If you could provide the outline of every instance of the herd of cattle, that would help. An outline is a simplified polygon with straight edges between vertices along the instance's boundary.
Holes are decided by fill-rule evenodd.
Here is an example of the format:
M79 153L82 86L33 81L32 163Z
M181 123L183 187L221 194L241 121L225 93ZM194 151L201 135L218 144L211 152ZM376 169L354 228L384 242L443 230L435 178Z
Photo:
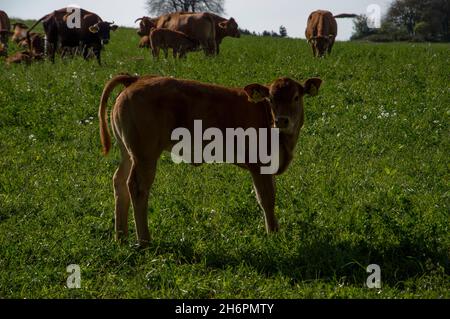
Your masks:
M79 54L85 59L95 56L99 64L101 64L101 49L110 41L110 32L115 30L119 27L113 23L102 20L99 15L83 9L78 9L80 24L76 27L70 26L68 22L75 8L63 8L52 12L39 19L33 26L29 27L23 23L17 23L11 24L8 16L5 12L0 10L0 56L7 56L9 38L25 50L6 58L6 63L27 63L47 57L54 63L56 53L60 53L62 57ZM136 19L135 23L139 22L139 29L138 33L141 38L139 48L151 48L152 53L155 58L159 57L159 53L162 49L167 59L169 49L173 50L174 57L184 58L188 52L203 50L207 56L214 56L220 54L220 45L225 37L240 37L239 26L234 18L226 19L215 14L209 13L176 12L163 15L156 18L144 17ZM329 11L317 10L309 16L305 35L313 50L314 56L321 56L331 52L337 33L337 24L335 18L354 16L350 15L333 16ZM44 34L32 32L39 23L43 24Z

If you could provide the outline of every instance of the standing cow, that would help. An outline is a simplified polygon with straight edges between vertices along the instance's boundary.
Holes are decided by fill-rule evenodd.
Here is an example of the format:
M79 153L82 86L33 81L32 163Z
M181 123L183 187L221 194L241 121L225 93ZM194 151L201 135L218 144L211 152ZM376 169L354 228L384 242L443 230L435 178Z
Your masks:
M8 16L5 12L0 10L0 56L7 56L8 42L8 41L11 31L10 32L11 27L10 20Z
M305 31L306 38L311 45L313 51L314 57L323 57L326 53L330 54L334 45L337 34L337 23L335 18L331 12L322 10L317 10L310 14L307 25L306 32Z
M100 66L101 64L101 51L104 45L108 44L110 39L110 31L115 31L118 27L112 23L104 21L96 14L80 8L65 8L55 11L45 16L39 20L31 27L27 33L28 38L32 29L38 24L42 22L46 36L46 54L50 56L51 61L54 62L55 58L55 53L58 47L58 45L63 48L78 48L81 44L83 58L88 59L90 48L94 53ZM79 18L79 26L70 24L75 14L75 21ZM76 17L77 13L80 14Z
M201 44L209 55L217 55L220 51L220 45L225 37L229 36L239 38L240 34L236 21L232 17L228 20L217 15L210 13L177 12L164 15L157 18L142 17L136 20L135 23L140 21L140 24L138 34L142 37L147 36L153 27L170 29L183 32L192 38L194 38L206 44ZM204 26L205 28L204 19L208 20L212 20L214 25L214 36L203 32L198 32L198 30L205 31ZM191 21L191 26L186 25L189 20ZM197 32L193 32L195 28Z

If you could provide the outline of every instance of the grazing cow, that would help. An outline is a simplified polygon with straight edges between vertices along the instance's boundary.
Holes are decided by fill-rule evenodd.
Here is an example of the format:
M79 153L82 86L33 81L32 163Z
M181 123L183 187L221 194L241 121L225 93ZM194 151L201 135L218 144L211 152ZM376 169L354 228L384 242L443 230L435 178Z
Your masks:
M140 36L148 35L152 27L169 29L175 31L179 31L184 33L191 38L197 40L207 56L216 55L216 30L215 23L212 17L209 13L201 13L189 14L181 12L176 13L167 14L158 18L152 19L145 17L137 19L136 22L140 20L140 28L138 32Z
M10 20L8 16L5 12L0 10L0 43L2 44L2 48L0 51L0 56L7 56L8 44L8 40L11 33L11 27Z
M308 95L313 96L317 94L322 82L319 78L308 79L303 85L289 78L281 78L269 85L251 84L242 89L236 89L190 81L157 76L137 77L126 75L121 75L114 78L106 84L101 99L99 111L100 133L104 155L108 154L111 148L111 139L106 112L109 97L116 86L122 85L126 87L117 98L111 117L111 125L122 155L122 160L114 176L116 239L121 240L126 238L128 233L128 212L131 200L133 205L138 241L141 246L149 245L150 237L147 220L149 192L154 180L158 160L163 151L171 151L176 142L170 137L176 128L186 128L193 136L194 130L194 120L202 120L204 128L217 128L224 133L227 128L258 129L269 129L276 127L280 129L279 141L280 145L278 156L280 165L276 175L284 173L292 161L294 152L304 120L303 96ZM278 224L275 214L275 175L261 175L261 164L246 163L237 165L251 173L258 200L265 214L266 229L269 233L278 231Z
M148 36L143 36L143 38L142 36L139 44L139 48L150 48L150 37Z
M313 51L314 57L323 57L326 53L330 54L334 45L337 34L337 23L335 18L331 12L322 10L318 10L311 13L308 19L306 31L305 32L306 38L311 45Z
M159 29L156 28L151 31L150 36L150 41L152 53L155 58L159 58L161 48L164 52L166 59L168 58L168 49L173 49L173 58L185 58L187 53L196 50L199 45L198 41L194 40L190 38L184 33L163 28Z
M75 8L64 8L55 11L45 16L36 22L27 33L28 37L31 31L38 23L42 22L46 36L46 44L47 50L46 54L50 55L51 62L55 61L55 53L59 45L63 48L76 48L81 45L83 50L82 55L86 60L89 56L89 51L92 49L100 66L101 64L101 51L104 45L108 44L110 39L110 31L115 31L118 27L112 23L103 21L97 14L81 9L77 9L80 13L80 27L70 25L69 23Z

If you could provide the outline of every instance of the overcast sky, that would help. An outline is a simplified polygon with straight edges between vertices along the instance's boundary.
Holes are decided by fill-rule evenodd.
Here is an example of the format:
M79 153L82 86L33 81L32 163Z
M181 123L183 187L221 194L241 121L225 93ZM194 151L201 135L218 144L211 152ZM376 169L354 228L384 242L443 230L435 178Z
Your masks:
M289 36L304 38L304 32L309 13L317 9L330 10L333 14L348 13L364 14L372 3L380 6L382 14L384 14L392 0L225 0L226 17L234 17L241 27L253 31L273 30L278 32L280 25L284 25L287 29ZM8 16L29 19L38 19L51 11L65 7L71 4L77 4L83 8L97 13L105 20L109 21L113 20L120 25L134 27L133 21L137 18L147 14L145 8L145 0L0 0L0 9L7 12ZM351 36L353 26L352 19L338 20L338 40L347 40Z

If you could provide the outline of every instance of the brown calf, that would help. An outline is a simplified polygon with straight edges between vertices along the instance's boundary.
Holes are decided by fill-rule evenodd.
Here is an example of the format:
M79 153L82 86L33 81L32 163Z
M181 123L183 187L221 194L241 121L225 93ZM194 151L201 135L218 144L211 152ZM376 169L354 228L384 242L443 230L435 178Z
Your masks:
M171 151L175 143L170 137L176 128L185 128L193 134L194 120L202 120L204 128L217 128L223 132L228 128L240 128L271 129L275 125L280 129L279 168L276 175L284 173L291 162L304 119L303 96L308 95L313 96L317 94L322 82L319 78L312 78L301 84L289 78L281 78L267 86L253 84L237 89L191 81L157 76L135 77L127 75L120 75L108 82L104 88L99 109L100 133L104 154L107 155L111 148L111 140L106 112L108 99L115 87L122 84L126 87L117 98L111 117L111 125L122 155L122 160L113 178L115 193L115 221L116 239L121 240L128 236L128 213L131 202L133 206L138 240L141 246L149 245L150 239L147 219L149 192L154 180L158 161L163 151ZM260 170L261 164L246 163L239 166L251 173L258 201L264 212L267 232L277 232L278 224L274 211L275 205L275 175L263 175Z
M160 50L161 49L163 50L166 58L168 58L168 49L172 49L174 58L182 58L186 57L187 52L194 51L199 45L198 41L192 39L182 32L162 28L160 29L153 29L150 34L150 42L152 53L155 58L159 58Z

